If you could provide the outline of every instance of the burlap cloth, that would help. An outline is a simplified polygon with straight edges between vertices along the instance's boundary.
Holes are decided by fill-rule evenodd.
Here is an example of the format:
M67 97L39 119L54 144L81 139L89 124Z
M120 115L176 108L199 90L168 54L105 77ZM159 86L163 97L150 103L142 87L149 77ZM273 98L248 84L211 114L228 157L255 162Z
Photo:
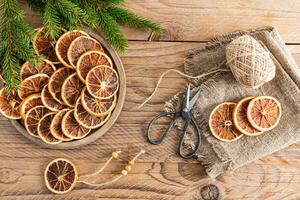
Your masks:
M276 66L276 75L274 79L256 90L243 87L234 79L232 72L221 72L198 79L191 79L187 80L195 87L192 91L196 91L201 87L202 93L192 111L192 115L195 119L201 128L202 145L199 151L198 156L199 161L206 169L207 174L213 178L225 172L234 170L250 162L284 148L300 140L300 69L295 62L289 51L275 28L264 28L266 29L253 30L246 32L238 32L219 37L210 42L203 48L191 53L186 59L184 66L185 73L192 76L196 76L205 73L218 69L227 68L226 63L225 46L235 38L245 34L249 34L263 44L269 51ZM237 102L239 99L249 95L268 95L273 96L281 102L283 111L282 117L278 126L274 129L256 137L251 137L245 136L238 140L230 143L220 141L213 137L209 129L208 124L209 115L216 105L225 101L232 101ZM166 102L165 109L168 111L173 111L178 108L179 102L181 102L181 93L177 93L169 102ZM182 122L178 123L179 128Z

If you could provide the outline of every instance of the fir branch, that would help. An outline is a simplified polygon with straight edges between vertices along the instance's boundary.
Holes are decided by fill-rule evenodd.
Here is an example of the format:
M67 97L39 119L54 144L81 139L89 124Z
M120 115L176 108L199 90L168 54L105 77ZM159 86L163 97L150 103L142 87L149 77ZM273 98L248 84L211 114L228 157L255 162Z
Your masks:
M3 77L5 80L5 86L8 92L9 92L18 88L19 83L20 59L27 61L34 62L40 59L38 56L34 55L34 50L30 45L30 41L33 37L34 30L27 24L25 23L23 13L20 9L18 5L17 0L1 0L0 7L1 18L0 31L0 36L1 40L0 47L0 59L2 63L3 70L2 68Z
M98 18L99 22L98 22L101 29L105 35L107 39L115 49L119 52L124 52L128 44L127 45L127 40L121 31L117 23L114 19L114 18L110 16L108 12L106 10L102 10L102 11L98 13Z
M56 0L56 5L60 13L60 14L64 19L63 21L67 28L72 29L76 29L81 23L82 18L84 18L85 14L85 12L76 4L68 0Z
M139 17L139 16L132 12L123 8L117 7L111 7L107 9L107 10L112 17L119 22L125 25L126 26L130 26L138 28L148 28L158 33L161 33L162 29L160 25L150 20Z
M43 17L45 30L46 30L46 34L48 37L55 38L61 33L61 26L62 26L59 15L59 12L57 11L56 4L55 0L48 0L46 3Z

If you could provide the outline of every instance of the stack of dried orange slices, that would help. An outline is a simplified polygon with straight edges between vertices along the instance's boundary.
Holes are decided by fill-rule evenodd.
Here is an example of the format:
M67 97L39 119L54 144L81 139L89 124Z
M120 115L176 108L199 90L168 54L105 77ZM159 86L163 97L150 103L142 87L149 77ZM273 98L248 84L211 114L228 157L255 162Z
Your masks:
M222 141L229 142L237 140L244 135L251 136L257 136L276 127L281 117L282 112L281 105L278 100L273 97L269 96L263 96L255 97L252 96L241 99L238 103L230 102L226 102L222 103L215 107L211 113L209 120L209 126L212 133L216 138Z
M6 95L4 88L0 92L0 112L6 117L12 119L20 119L24 125L29 134L34 137L38 137L48 144L56 144L86 137L92 130L101 127L109 118L116 104L119 85L119 78L117 73L114 69L113 64L110 58L104 51L101 44L85 32L78 30L65 32L56 40L50 40L46 36L43 28L40 28L33 42L33 45L38 55L42 55L45 59L36 67L26 63L22 65L20 73L20 86L17 92Z

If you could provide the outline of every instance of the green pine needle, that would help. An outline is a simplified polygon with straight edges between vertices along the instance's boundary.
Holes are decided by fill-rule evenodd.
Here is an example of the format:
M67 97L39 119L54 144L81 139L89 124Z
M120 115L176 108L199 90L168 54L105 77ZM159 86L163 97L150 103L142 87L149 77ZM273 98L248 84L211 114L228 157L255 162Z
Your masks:
M56 2L55 0L48 0L46 3L43 17L45 30L46 30L46 35L51 38L55 38L58 37L61 32L61 25L62 27L61 21L59 16L59 12L57 11Z
M18 88L19 84L20 60L29 61L33 63L37 63L39 61L39 57L35 55L34 50L30 44L30 42L34 35L34 31L32 27L25 23L23 13L20 9L18 5L17 0L1 0L0 3L1 23L0 24L0 36L1 40L0 45L0 58L2 66L2 74L5 81L5 86L8 92L12 90L16 90Z
M109 15L109 13L105 10L100 11L98 17L99 21L99 25L101 29L105 35L107 39L115 49L119 52L123 53L125 50L128 44L127 45L127 40L121 31L117 23L113 17Z
M109 7L107 10L112 17L118 21L126 26L130 26L138 28L148 28L158 33L161 33L162 29L160 25L151 21L152 20L145 19L140 17L134 13L130 11L123 8L117 7Z

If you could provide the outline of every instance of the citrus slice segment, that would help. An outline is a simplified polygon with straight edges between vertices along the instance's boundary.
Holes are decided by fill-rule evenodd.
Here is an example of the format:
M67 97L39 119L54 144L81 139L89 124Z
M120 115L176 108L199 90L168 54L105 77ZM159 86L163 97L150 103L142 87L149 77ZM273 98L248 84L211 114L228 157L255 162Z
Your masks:
M61 96L64 103L70 107L74 107L76 102L76 101L80 95L83 87L84 86L78 78L76 73L74 73L71 75L66 79L65 80L62 86L61 92Z
M29 77L30 76L37 74L45 74L49 76L51 76L54 72L56 69L54 65L49 61L45 59L43 60L42 60L39 66L34 66L26 62L22 65L20 72L21 80L23 80Z
M62 141L57 139L51 134L50 127L52 121L55 115L55 112L50 112L52 113L48 113L41 118L38 125L38 134L39 136L42 140L43 141L48 144L58 144L62 142Z
M67 56L67 52L70 45L72 41L76 38L80 36L88 36L88 34L82 31L78 30L74 30L64 33L57 41L55 47L55 51L58 58L63 65L67 67L73 68L68 60Z
M44 177L47 188L52 192L58 194L63 194L67 193L72 190L75 186L78 178L78 173L76 168L74 164L70 161L61 157L50 162L47 166L44 173Z
M24 121L25 127L28 133L33 136L38 137L38 125L41 118L47 114L47 113L51 111L44 106L36 106L29 110L25 116L25 120Z
M43 105L41 98L41 95L39 94L32 94L22 101L19 107L19 112L23 120L24 118L25 120L25 116L28 111L32 108L38 106Z
M82 54L88 51L92 50L103 51L103 49L100 43L96 40L90 37L86 36L80 36L78 37L72 41L68 49L67 53L67 57L70 63L73 67L74 68L76 68L76 65L79 58Z
M57 101L62 104L64 104L64 103L61 96L61 91L62 85L66 78L70 76L73 72L74 74L74 70L71 69L67 67L63 67L54 72L52 76L50 78L48 86L49 91L53 98Z
M73 139L64 135L61 124L64 116L70 109L64 109L56 113L56 114L53 119L51 123L50 130L53 136L59 140L65 141L69 141Z
M48 85L45 85L41 93L41 98L43 105L49 109L49 110L54 111L58 111L65 108L65 107L66 106L61 104L53 98L48 89Z
M44 86L48 83L49 79L49 76L45 74L35 74L37 75L33 75L25 79L20 83L20 87L18 91L18 94L21 99L24 99L29 96L36 93L40 93Z
M108 65L106 66L112 67L113 65L111 60L104 52L98 51L89 51L87 52L86 52L79 57L76 67L76 69L78 76L83 83L85 83L85 80L88 73L93 67L101 65Z
M55 52L55 46L56 40L53 40L49 38L46 36L44 28L43 27L38 29L36 34L33 40L33 47L35 50L36 54L41 55L42 55L47 59L54 63L54 64L59 62Z
M81 102L81 99L79 98L76 103L74 112L74 116L77 122L81 125L86 128L93 129L98 128L106 123L109 118L110 118L111 112L106 115L100 116L98 116L92 115L85 110Z
M15 97L12 95L7 95L5 91L5 88L2 88L0 91L0 113L7 118L12 119L20 119L21 117L19 110L19 104Z
M233 113L233 118L234 126L241 132L246 135L251 136L256 136L261 134L264 133L254 128L249 122L247 118L247 108L249 104L250 101L256 97L251 96L250 97L246 97L240 100L235 107Z
M109 99L113 97L117 92L119 87L118 75L116 71L113 69L109 67L104 65L99 65L101 66L97 66L92 69L91 69L86 78L86 86L88 91L93 97L101 99Z
M61 124L64 135L65 135L70 138L75 139L81 139L88 135L90 131L90 129L84 127L79 124L76 120L74 116L74 110L69 110L64 116Z
M86 89L85 87L81 93L81 102L85 110L91 114L97 116L101 116L106 115L113 110L116 104L116 95L109 99L98 99L91 96Z
M247 109L247 117L251 125L258 130L263 131L267 131L272 129L276 127L278 124L282 114L282 110L281 105L279 101L273 97L269 96L261 96L253 99L250 102Z
M234 126L233 121L233 112L234 108L236 105L236 103L230 102L224 102L226 103L222 103L215 107L213 111L211 112L209 120L209 126L212 133L216 138L222 141L229 142L231 142L236 140L243 136L243 134L237 130Z

